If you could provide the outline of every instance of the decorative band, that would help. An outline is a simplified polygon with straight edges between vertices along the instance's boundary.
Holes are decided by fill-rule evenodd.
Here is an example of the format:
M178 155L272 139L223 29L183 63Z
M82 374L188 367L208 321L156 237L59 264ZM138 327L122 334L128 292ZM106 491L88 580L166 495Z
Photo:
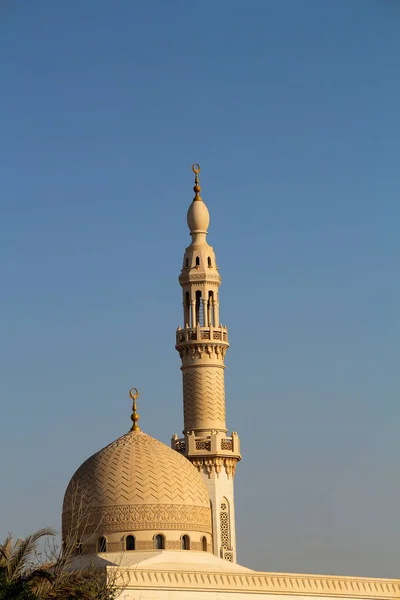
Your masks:
M168 530L197 531L207 533L212 533L211 512L208 507L201 507L181 505L146 505L131 505L96 507L89 509L85 519L85 523L81 526L77 524L79 529L83 530L85 535L101 531L103 533L148 530ZM63 534L67 536L72 524L71 513L63 513Z

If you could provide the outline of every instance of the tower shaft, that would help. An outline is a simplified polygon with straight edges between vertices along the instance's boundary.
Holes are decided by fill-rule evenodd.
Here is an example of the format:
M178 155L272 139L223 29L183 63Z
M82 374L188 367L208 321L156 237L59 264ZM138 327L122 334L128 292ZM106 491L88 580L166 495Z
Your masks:
M197 194L189 208L187 218L193 242L185 249L182 269L179 279L183 296L183 328L179 327L176 333L176 347L182 362L181 368L183 377L184 438L172 437L172 447L186 456L202 473L209 492L213 521L213 553L222 558L236 563L236 550L233 483L236 465L240 458L240 443L237 432L227 436L224 373L224 358L229 345L227 327L220 325L219 304L219 288L221 281L213 248L207 242L206 237L209 220L208 210L201 198L198 177L199 169L194 164L193 169L196 175L194 190Z

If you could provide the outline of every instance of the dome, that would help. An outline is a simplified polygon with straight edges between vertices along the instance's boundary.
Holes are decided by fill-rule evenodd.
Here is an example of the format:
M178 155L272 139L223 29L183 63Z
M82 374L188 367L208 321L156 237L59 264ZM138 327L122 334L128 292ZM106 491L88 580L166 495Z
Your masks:
M179 548L180 535L192 531L193 549L202 542L204 535L211 544L211 513L209 497L206 486L196 468L183 456L162 443L139 430L127 433L86 460L74 474L66 490L63 507L63 535L64 541L73 531L77 531L84 552L96 552L96 541L101 536L109 542L107 550L123 550L124 535L137 536L136 549L153 549L152 540L155 535L161 533L166 539L166 548ZM77 524L77 514L82 522Z
M187 214L187 222L191 233L207 233L208 228L210 219L208 209L205 203L201 199L195 198L189 207Z

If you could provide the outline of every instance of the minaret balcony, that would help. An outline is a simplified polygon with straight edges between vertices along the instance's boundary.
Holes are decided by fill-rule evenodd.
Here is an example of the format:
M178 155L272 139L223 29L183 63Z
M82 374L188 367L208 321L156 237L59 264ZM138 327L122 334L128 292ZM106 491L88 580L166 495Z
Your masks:
M184 438L180 438L175 434L171 440L171 448L189 457L219 456L224 457L231 457L240 460L241 456L240 451L240 440L237 432L232 432L232 436L227 436L225 432L217 431L212 431L210 435L197 435L193 432L188 432Z
M178 327L176 334L176 345L178 346L186 342L199 342L206 343L209 341L221 342L228 345L228 331L225 326L211 327L198 326L194 328L183 328Z

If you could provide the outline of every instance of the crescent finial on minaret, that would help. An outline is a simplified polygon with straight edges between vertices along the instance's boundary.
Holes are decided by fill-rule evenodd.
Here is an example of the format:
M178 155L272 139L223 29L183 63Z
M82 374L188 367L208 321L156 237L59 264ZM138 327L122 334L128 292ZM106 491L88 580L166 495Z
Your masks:
M200 164L196 163L192 165L192 170L195 174L195 185L193 189L195 191L196 195L194 199L194 200L198 200L201 201L202 199L200 195L201 188L199 184L199 180L198 175L200 171Z
M137 412L136 401L139 395L139 393L137 389L136 388L132 388L129 392L130 397L133 401L133 411L131 417L132 422L133 424L130 430L131 431L141 431L141 430L138 424L139 418L140 418Z
M192 237L192 243L204 243L209 223L209 215L207 207L200 195L201 188L199 184L199 179L198 175L200 171L200 165L196 163L192 165L192 170L195 175L195 184L193 189L196 194L188 210L187 217L187 221Z

